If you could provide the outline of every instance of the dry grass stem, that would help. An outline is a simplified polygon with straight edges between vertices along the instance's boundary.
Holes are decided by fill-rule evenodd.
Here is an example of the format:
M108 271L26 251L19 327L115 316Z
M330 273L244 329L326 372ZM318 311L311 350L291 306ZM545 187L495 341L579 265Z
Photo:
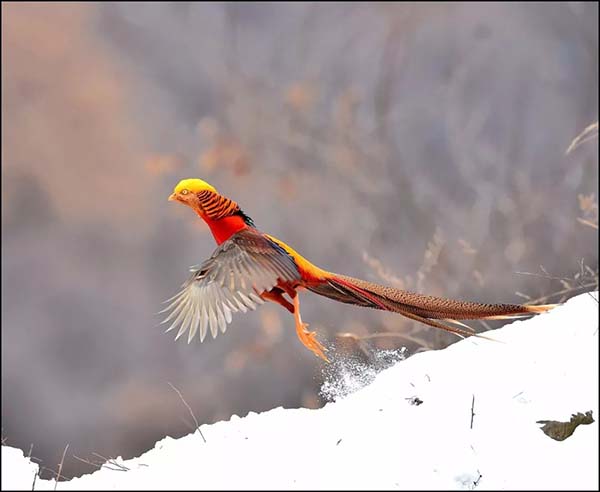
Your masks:
M184 404L187 408L194 421L196 428L195 426L195 431L197 430L200 434L204 442L206 443L206 440L201 430L198 422L191 408L183 397L181 393L172 383L168 382L169 386L176 392Z
M429 349L431 348L427 342L423 339L406 334L393 332L384 332L382 333L375 333L358 337L356 337L360 340L365 340L383 338L401 338L418 344L419 345Z
M32 486L31 490L33 491L35 490L35 486L37 479L37 478L39 474L39 466L34 475L33 479Z
M69 444L67 444L64 450L62 455L61 460L58 466L58 471L55 482L54 486L54 490L56 490L61 474L64 461L67 450L68 450Z
M595 138L597 138L598 134L599 123L595 122L590 125L583 130L577 137L575 137L567 149L565 154L569 155L568 154L581 145Z
M371 256L365 251L363 251L363 260L377 275L379 277L386 282L395 287L402 289L406 288L406 282L401 278L395 275L389 270L385 268L380 260Z
M598 224L588 220L581 218L577 218L577 221L583 224L584 225L591 227L595 229L598 229Z
M95 467L99 469L105 468L114 471L128 471L129 468L123 465L118 463L115 459L111 458L109 459L102 456L96 453L91 453L99 457L104 461L95 462L85 459L79 457L73 454L72 457L79 461Z
M544 267L540 264L540 269L543 273L541 274L529 272L516 272L516 274L533 276L561 282L562 289L553 292L547 295L533 299L529 296L518 292L516 294L527 299L527 304L534 304L545 303L549 300L558 298L558 303L563 303L567 295L590 291L591 290L598 290L599 278L598 271L594 271L592 268L585 264L582 258L579 263L579 271L572 277L561 277L550 275ZM597 303L599 301L592 296Z
M428 243L426 251L425 250L423 261L421 266L417 272L417 290L418 292L422 291L424 282L427 276L438 263L439 257L445 242L442 235L441 229L437 228L432 238Z
M108 463L113 466L120 471L127 471L130 469L129 468L123 465L118 463L115 458L111 458L111 457L108 458L103 456L98 453L93 452L92 454L97 457L105 461L104 462L104 463Z

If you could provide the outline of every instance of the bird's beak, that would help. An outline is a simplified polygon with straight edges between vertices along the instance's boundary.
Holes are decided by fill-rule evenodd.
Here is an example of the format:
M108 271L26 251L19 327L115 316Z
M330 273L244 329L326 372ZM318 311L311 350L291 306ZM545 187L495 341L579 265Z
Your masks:
M177 201L177 198L175 193L173 193L169 196L168 201Z

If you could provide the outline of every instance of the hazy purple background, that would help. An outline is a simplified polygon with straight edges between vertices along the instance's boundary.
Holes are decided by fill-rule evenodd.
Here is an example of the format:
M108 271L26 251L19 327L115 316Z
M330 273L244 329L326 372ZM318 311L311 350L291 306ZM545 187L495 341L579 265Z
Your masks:
M158 325L161 302L175 293L187 275L187 267L208 257L215 245L207 229L190 211L166 200L179 178L200 176L240 203L261 229L283 239L323 268L430 293L483 301L522 302L516 291L536 297L562 288L558 282L515 274L523 271L573 276L580 259L597 270L597 231L576 221L584 215L577 195L598 194L597 140L565 156L570 141L598 116L598 4L572 2L545 4L300 4L126 4L2 4L2 436L8 444L23 448L54 469L67 442L70 446L63 471L68 477L92 469L71 457L137 455L164 436L189 433L191 418L167 381L179 388L202 424L279 406L319 406L320 363L296 339L291 316L275 304L235 319L226 335L202 344L175 343ZM363 334L388 331L417 333L431 347L442 347L455 339L392 315L351 307L306 294L302 296L303 316L331 344L337 332ZM387 338L378 346L399 347L407 340Z

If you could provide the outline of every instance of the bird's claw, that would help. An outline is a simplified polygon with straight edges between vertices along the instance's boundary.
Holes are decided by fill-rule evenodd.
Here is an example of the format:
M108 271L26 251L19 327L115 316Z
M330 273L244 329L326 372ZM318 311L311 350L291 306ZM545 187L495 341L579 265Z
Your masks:
M328 350L316 339L316 332L312 331L312 332L307 329L309 325L306 323L302 323L297 329L297 334L301 342L318 357L322 359L327 362L329 362L328 358L323 354Z

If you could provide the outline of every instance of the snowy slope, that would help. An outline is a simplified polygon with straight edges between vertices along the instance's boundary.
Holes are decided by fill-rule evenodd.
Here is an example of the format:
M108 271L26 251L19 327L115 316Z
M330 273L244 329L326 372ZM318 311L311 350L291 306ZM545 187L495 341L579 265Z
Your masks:
M102 470L58 485L58 489L318 489L598 489L598 422L579 426L567 440L555 441L542 432L538 420L568 421L573 413L592 410L594 419L598 420L598 294L579 295L549 313L513 323L488 334L502 343L473 339L463 340L443 350L417 354L380 373L370 385L321 409L277 409L200 427L207 443L196 433L179 439L165 438L141 457L118 462L129 471ZM37 466L24 458L20 450L2 446L2 489L30 489ZM36 490L54 489L54 481L36 480ZM474 417L470 412L474 400Z

